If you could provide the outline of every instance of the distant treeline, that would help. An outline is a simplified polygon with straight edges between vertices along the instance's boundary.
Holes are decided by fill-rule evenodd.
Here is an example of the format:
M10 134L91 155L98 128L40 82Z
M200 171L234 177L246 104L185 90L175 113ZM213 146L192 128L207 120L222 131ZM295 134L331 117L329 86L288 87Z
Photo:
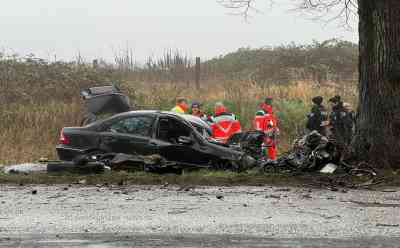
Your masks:
M321 42L315 41L311 44L297 44L293 43L275 47L265 47L256 49L248 48L241 48L236 51L207 61L203 61L201 69L201 77L203 81L212 80L250 80L259 83L287 83L291 81L311 81L322 84L326 82L353 82L357 79L358 65L358 45L351 42L335 39L332 39ZM163 56L158 58L149 57L145 64L141 66L134 66L131 52L127 50L126 55L116 57L115 61L118 68L122 69L130 72L130 78L136 80L158 82L189 82L193 80L194 76L194 58L191 58L178 51L167 50Z
M275 47L267 47L256 49L242 48L232 53L205 62L206 70L211 75L222 78L252 80L262 83L286 83L294 80L311 81L322 84L328 81L340 82L355 81L357 77L358 69L358 45L347 41L333 39L321 42L315 41L311 44L307 45L301 45L293 43L287 45Z
M77 96L80 89L93 85L112 82L171 83L189 83L194 81L194 59L178 51L167 50L163 56L159 58L149 57L145 64L138 66L135 62L131 49L115 56L115 63L107 63L101 60L97 60L92 63L86 63L81 59L71 62L51 62L32 56L23 57L0 54L0 104L7 104L20 102L43 103L53 100L69 100ZM315 41L308 45L291 44L277 47L266 47L257 49L243 48L229 54L203 62L201 66L201 78L203 82L243 81L251 81L260 84L283 84L293 81L311 81L322 84L326 82L336 82L342 84L355 81L357 77L358 49L356 44L346 41L333 39L322 42Z

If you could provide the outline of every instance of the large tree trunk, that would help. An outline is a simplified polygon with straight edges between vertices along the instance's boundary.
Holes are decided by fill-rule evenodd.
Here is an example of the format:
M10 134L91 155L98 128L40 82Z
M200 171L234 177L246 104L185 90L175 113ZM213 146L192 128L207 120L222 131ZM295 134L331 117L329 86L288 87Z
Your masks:
M359 37L360 60L359 69L360 74L359 89L359 104L356 136L353 143L358 159L371 161L376 167L388 166L400 168L400 0L358 0L359 6Z

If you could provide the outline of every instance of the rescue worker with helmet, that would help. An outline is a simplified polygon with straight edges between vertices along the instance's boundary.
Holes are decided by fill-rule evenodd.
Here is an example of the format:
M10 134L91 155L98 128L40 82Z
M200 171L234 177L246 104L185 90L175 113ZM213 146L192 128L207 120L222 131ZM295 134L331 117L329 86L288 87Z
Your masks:
M277 160L277 144L278 140L277 140L279 133L279 129L277 123L277 119L273 113L272 102L272 98L267 98L264 102L260 104L260 110L257 111L255 117L253 121L253 128L264 133L265 133L265 137L264 144L266 151L265 152L269 159L273 160Z
M306 128L307 128L309 132L316 131L322 135L327 137L327 132L326 127L328 123L328 113L325 107L322 103L323 103L323 97L321 96L317 96L312 98L313 105L311 109L311 112L307 115L307 119Z
M188 108L188 103L186 99L182 97L178 97L176 101L176 106L170 110L172 111L171 112L179 113L181 114L185 114L187 112Z
M241 123L237 120L235 114L229 113L227 109L222 102L216 102L214 110L214 115L210 119L211 124L210 124L212 131L213 137L217 140L222 143L226 143L229 138L234 134L241 131Z

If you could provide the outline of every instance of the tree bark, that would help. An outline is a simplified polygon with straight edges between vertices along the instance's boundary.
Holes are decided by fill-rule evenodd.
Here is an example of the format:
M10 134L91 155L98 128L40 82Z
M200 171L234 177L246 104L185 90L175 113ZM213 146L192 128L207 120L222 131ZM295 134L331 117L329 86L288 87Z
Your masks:
M359 14L359 70L360 74L359 83L359 101L357 125L357 130L353 142L353 146L356 154L359 160L365 160L370 162L377 167L390 167L400 168L400 0L358 0Z

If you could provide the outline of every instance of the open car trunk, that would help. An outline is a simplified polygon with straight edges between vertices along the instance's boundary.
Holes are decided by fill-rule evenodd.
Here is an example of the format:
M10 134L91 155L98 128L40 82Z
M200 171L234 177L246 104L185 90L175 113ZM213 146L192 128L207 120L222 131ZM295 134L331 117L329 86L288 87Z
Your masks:
M97 120L100 115L112 114L116 114L132 110L132 106L130 105L130 101L128 97L121 92L119 88L113 85L106 86L92 87L81 91L81 95L85 102L85 106L86 112L84 117L80 125L86 125Z

